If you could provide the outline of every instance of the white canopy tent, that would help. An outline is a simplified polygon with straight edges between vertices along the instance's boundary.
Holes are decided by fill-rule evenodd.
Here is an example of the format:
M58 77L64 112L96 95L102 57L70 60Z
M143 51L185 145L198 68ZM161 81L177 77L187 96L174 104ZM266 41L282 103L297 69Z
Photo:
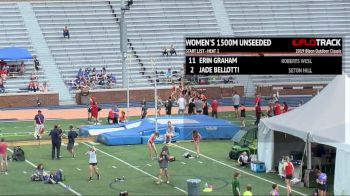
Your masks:
M350 176L350 169L347 165L350 161L350 85L350 78L345 74L336 77L316 96L304 105L284 114L270 118L261 120L258 133L258 152L259 160L264 161L268 172L274 165L274 131L285 133L299 138L306 141L332 146L337 149L335 168L334 187L334 193L337 195L350 195L348 176Z

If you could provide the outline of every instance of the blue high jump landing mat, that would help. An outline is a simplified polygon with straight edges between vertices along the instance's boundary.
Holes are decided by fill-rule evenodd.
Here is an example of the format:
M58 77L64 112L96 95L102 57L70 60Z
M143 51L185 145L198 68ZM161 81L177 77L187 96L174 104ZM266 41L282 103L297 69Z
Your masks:
M155 124L157 121L159 135L161 135L154 141L158 143L163 141L162 135L166 132L167 121L171 121L175 129L175 135L172 139L173 141L180 140L192 140L192 131L195 130L199 131L203 139L230 139L239 131L240 127L238 124L234 124L228 121L214 118L204 115L192 115L190 116L177 116L167 117L163 116L156 119L154 118L148 118L130 121L127 123L112 125L94 125L82 126L79 131L81 136L97 136L97 141L109 145L141 144L147 143L148 138L155 130Z

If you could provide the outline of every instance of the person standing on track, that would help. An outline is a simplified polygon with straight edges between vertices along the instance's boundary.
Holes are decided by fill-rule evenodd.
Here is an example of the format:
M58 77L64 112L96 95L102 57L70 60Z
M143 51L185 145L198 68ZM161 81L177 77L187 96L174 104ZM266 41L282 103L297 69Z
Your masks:
M245 127L245 122L246 112L244 104L241 104L240 111L240 117L241 123L241 127Z
M210 103L212 110L212 117L218 118L218 108L219 104L217 100L215 99L214 98L211 102L211 105Z
M168 184L170 183L169 178L168 171L169 153L168 147L164 145L159 156L158 163L159 161L160 171L160 172L158 176L157 184L160 184L162 180L161 179L161 178L164 174L166 178L166 183Z
M232 97L233 104L236 116L237 119L238 117L238 111L240 104L240 96L236 93L238 92L234 91L234 95Z
M88 149L90 150L84 154L87 155L89 155L89 172L90 176L88 181L91 182L92 180L93 171L97 176L97 180L100 180L100 174L98 173L97 162L96 150L94 146L92 146Z
M261 105L260 107L260 102L258 102L255 108L256 120L254 124L257 125L259 124L262 114Z
M60 144L61 140L61 136L58 125L56 125L53 127L55 128L50 131L49 136L51 136L52 148L52 160L54 160L55 156L55 151L56 153L56 157L58 161L60 158L60 150L61 142Z
M199 141L200 143L201 137L201 136L197 130L193 130L192 133L192 140L193 140L196 152L197 153L196 158L199 158L200 152Z
M4 138L1 138L0 143L0 166L1 170L0 171L3 172L7 173L8 172L7 157L7 145L8 147L7 143L6 143Z
M147 145L149 153L151 160L153 160L152 152L154 152L156 159L157 157L157 150L155 146L154 141L156 138L157 137L159 136L159 133L155 131L154 130L153 134L151 134L150 138L148 140Z
M291 187L290 182L293 176L294 168L293 164L290 161L288 156L286 156L284 160L285 160L283 167L284 175L285 173L285 178L286 190L287 196L290 196L292 191Z
M78 136L77 132L74 129L72 125L70 125L69 128L69 132L67 134L68 140L67 149L73 159L75 156L75 152L74 148L75 138L79 137Z
M167 100L165 104L166 114L167 115L170 117L171 116L173 103L172 102L171 98L170 96L168 100Z
M35 131L34 134L35 139L40 139L42 135L44 127L44 122L45 120L44 115L43 115L41 110L38 110L38 113L35 115L34 120Z
M98 112L99 108L98 110L98 105L94 98L91 98L92 100L90 107L91 109L91 115L94 119L95 125L97 125L99 121L98 118Z
M186 103L187 104L185 99L181 94L180 97L177 102L178 106L178 115L184 115L186 107Z

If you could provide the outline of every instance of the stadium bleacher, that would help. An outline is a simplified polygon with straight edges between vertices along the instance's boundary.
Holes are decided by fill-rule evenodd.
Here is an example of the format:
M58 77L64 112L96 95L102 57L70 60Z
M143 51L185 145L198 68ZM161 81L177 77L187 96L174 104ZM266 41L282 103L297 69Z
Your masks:
M31 3L42 32L62 77L67 85L76 77L79 68L94 67L100 70L104 67L117 78L116 88L121 87L122 71L119 34L120 1L64 1L64 3L57 1L38 2ZM180 0L176 1L164 0L160 1L152 0L140 0L135 2L125 14L128 34L128 53L132 54L131 63L127 60L131 87L143 87L152 86L154 73L151 57L155 62L158 73L165 72L169 68L178 73L183 73L184 53L184 38L191 35L200 36L220 36L221 32L211 0ZM240 1L224 0L225 9L235 36L280 36L323 35L344 36L344 71L349 72L349 55L347 55L350 45L346 35L349 31L350 23L350 2L339 0L300 1L264 0L258 3L254 0ZM22 20L21 14L18 10L16 3L0 3L1 15L5 20L0 21L3 31L0 32L0 47L12 45L28 48L35 55L34 51ZM275 76L263 75L253 75L249 77L236 76L234 82L251 86L281 83L327 83L335 76L313 76L309 77L281 75ZM7 81L6 86L9 91L15 92L17 88L28 83L29 76L25 75ZM161 51L164 46L170 49L170 45L174 45L178 56L162 56ZM65 25L70 29L70 39L63 39L62 30ZM208 77L215 83L223 82L221 77ZM27 68L27 75L33 69L32 62L26 62ZM159 85L170 85L169 82L161 80ZM40 71L39 78L45 79L44 73ZM253 94L254 88L250 87L249 94Z
M32 45L31 40L24 25L22 16L20 12L16 3L0 3L0 29L1 27L0 36L0 48L11 47L19 47L28 49L32 55L37 55ZM14 74L10 74L7 78L5 85L6 91L8 93L19 92L23 89L27 87L30 80L31 74L34 70L33 60L24 60L25 67L26 71L23 75ZM42 69L40 69L37 73L38 78L40 83L48 82ZM21 60L16 61L7 61L8 65L16 64L20 64ZM38 58L40 62L40 57L38 57ZM50 84L49 87L50 90Z

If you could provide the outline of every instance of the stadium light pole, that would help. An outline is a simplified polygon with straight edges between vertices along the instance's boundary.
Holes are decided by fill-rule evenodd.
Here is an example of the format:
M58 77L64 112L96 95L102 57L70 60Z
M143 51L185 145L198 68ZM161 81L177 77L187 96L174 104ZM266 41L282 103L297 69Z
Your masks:
M157 99L158 101L157 94L157 79L156 68L156 64L154 58L151 58L151 65L153 65L154 79L154 92L155 108L155 131L158 132L157 117L158 119L157 106Z
M127 45L128 41L127 36L127 26L125 20L125 11L130 10L130 6L133 4L133 0L129 0L127 1L127 5L124 4L125 0L122 0L121 3L121 9L120 28L120 50L122 54L122 87L125 88L126 88L128 80L127 77L126 63L127 53Z
M126 115L127 121L128 123L129 113L130 101L129 86L129 82L130 76L129 72L131 65L132 55L131 52L128 56L129 60L129 65L127 71L127 110Z

